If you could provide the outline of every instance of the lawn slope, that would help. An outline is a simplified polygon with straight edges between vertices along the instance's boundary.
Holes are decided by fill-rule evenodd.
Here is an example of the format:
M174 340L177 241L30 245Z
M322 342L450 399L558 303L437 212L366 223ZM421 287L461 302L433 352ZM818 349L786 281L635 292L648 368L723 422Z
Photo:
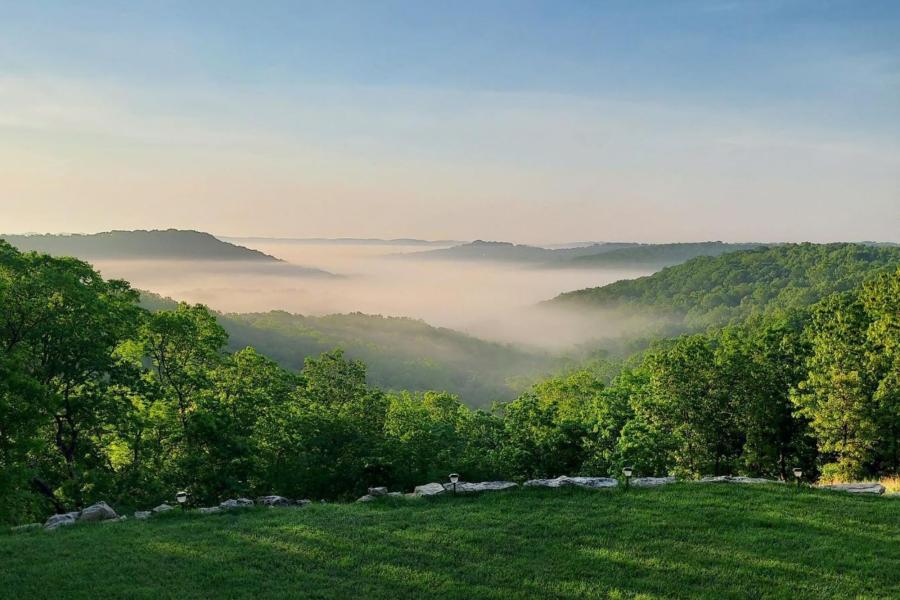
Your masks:
M300 509L262 509L208 516L170 514L151 521L76 526L58 531L0 535L0 597L5 598L373 598L575 598L644 597L769 598L900 597L900 501L809 490L797 491L791 486L733 486L684 483L658 489L612 490L523 490L472 497L388 501L370 504L316 504Z

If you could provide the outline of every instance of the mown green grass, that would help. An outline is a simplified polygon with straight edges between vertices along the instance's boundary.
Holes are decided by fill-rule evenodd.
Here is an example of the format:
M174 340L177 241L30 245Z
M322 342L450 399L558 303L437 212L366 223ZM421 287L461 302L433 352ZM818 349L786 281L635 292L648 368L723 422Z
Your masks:
M378 503L314 505L299 509L259 509L209 516L175 514L148 521L76 526L51 532L0 535L0 598L442 598L608 598L628 597L789 598L900 598L900 501L774 486L679 484L658 489L611 490L528 490L432 500L390 500Z

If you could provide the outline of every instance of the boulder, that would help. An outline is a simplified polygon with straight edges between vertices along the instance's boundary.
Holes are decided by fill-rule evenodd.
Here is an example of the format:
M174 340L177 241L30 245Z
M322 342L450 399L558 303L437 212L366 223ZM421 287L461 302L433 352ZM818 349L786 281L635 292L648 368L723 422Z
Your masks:
M97 521L104 521L113 519L117 519L119 515L107 504L105 502L101 501L90 506L84 509L79 517L80 521L90 522Z
M639 478L635 478L631 480L630 485L636 487L654 487L674 483L678 480L674 477L641 477Z
M47 519L44 525L44 529L53 530L59 527L64 526L74 525L80 515L80 511L66 513L53 515Z
M442 494L446 491L443 485L439 483L431 483L423 485L417 486L414 489L414 495L427 497L436 496Z
M200 507L197 511L201 514L213 514L217 513L222 512L221 508L217 506L211 507Z
M134 518L138 520L144 520L148 519L152 516L153 512L149 511L136 511L134 514Z
M370 502L374 501L378 499L377 497L369 494L368 494L361 497L356 501L359 502Z
M254 506L254 501L246 498L239 498L235 499L231 499L224 501L220 503L219 507L225 510L250 507Z
M161 513L170 511L174 509L174 507L165 503L164 503L152 509L151 509L153 513Z
M740 476L707 476L702 478L697 482L702 483L729 483L752 484L781 483L780 481L763 478L756 478Z
M388 494L388 487L372 487L368 488L367 495L374 496L384 496Z
M275 495L270 495L257 498L256 502L261 505L268 506L277 506L282 507L291 505L291 501L288 499L281 496Z
M456 493L473 493L489 491L497 491L515 488L519 485L510 481L489 481L485 482L458 482L456 485ZM452 493L454 487L452 483L447 483L443 485L445 490Z
M615 478L595 477L575 477L561 476L554 479L537 479L526 481L523 486L530 487L544 487L555 488L572 486L593 489L616 487L619 483Z
M885 492L885 487L879 483L873 482L868 482L864 483L851 483L826 485L820 486L823 489L838 491L842 491L857 494L869 494L880 495Z

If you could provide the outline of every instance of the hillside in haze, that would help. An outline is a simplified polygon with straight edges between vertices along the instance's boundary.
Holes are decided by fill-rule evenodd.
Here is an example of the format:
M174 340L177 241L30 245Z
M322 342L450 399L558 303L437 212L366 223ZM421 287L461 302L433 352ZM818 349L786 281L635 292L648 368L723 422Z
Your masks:
M22 251L36 251L58 256L73 256L85 259L176 260L251 261L275 263L281 260L262 252L223 241L207 233L190 230L162 230L113 231L94 234L68 234L0 235L4 239Z
M223 240L235 243L251 243L270 242L317 245L372 245L376 246L383 245L412 246L447 246L464 244L465 242L454 240L427 240L411 238L394 238L390 239L374 238L292 238L270 237L231 237L223 236Z
M236 314L216 314L216 318L229 334L229 348L235 351L251 345L286 368L301 369L305 359L338 348L345 350L349 358L362 360L369 366L369 383L386 389L419 391L446 390L458 395L469 406L488 407L494 400L511 400L521 385L560 366L563 361L546 354L521 350L508 345L485 341L447 328L435 327L416 319L356 313L313 317L277 311L262 313ZM151 310L173 309L178 303L144 291L141 304Z
M693 327L721 325L754 315L806 307L831 293L849 291L878 272L895 268L900 262L900 248L890 246L880 247L864 244L836 243L832 244L788 244L730 253L715 257L698 257L676 266L668 267L652 275L632 280L624 280L600 287L578 290L562 294L544 305L577 309L624 309L649 312L673 318Z
M666 244L642 244L630 242L584 243L552 247L544 247L480 240L452 247L411 253L403 256L428 259L472 261L490 261L520 263L552 268L659 268L681 263L697 256L716 256L726 253L755 248L761 244L741 244L716 241Z

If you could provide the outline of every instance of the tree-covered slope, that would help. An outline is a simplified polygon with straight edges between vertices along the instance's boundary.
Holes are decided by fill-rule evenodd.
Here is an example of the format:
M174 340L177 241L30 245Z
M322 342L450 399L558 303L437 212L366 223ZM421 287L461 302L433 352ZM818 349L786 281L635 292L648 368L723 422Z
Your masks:
M36 251L58 256L72 256L84 259L141 259L244 261L279 262L277 258L252 249L222 241L207 233L197 231L168 229L170 230L157 230L113 231L94 234L44 235L0 235L5 240L22 251Z
M668 315L695 326L718 325L779 309L790 309L808 306L831 293L850 290L876 273L900 264L900 248L847 243L827 244L806 244L788 244L730 253L715 257L697 257L683 264L666 268L652 275L632 280L624 280L604 286L565 293L550 301L549 305L585 308L623 308L652 311L657 314Z
M642 267L659 268L679 264L700 256L718 256L726 253L757 248L761 245L752 243L742 244L711 241L707 242L663 244L644 244L632 247L620 248L609 252L573 257L564 264L568 266L583 268L610 267Z
M384 389L417 391L444 390L457 394L468 405L486 407L496 400L509 400L515 396L518 382L544 374L558 366L559 360L547 354L527 352L508 345L488 342L450 329L435 327L416 319L356 313L314 317L278 311L263 313L237 314L218 314L217 319L229 334L229 347L234 350L251 346L290 369L301 369L305 358L337 348L344 349L350 358L362 360L369 366L369 382ZM142 305L152 310L173 309L177 303L146 292L142 296Z
M447 248L409 253L401 256L422 259L473 261L487 261L529 263L537 264L568 260L577 257L598 254L635 246L635 243L598 243L587 246L554 249L506 242L476 240L476 241Z
M52 597L80 599L133 598L276 598L463 599L756 598L898 598L900 511L896 500L808 490L795 491L792 486L744 486L681 484L629 491L527 490L431 500L387 500L379 503L315 504L302 508L260 509L206 516L169 513L149 521L78 525L56 531L0 536L0 597L22 600Z

